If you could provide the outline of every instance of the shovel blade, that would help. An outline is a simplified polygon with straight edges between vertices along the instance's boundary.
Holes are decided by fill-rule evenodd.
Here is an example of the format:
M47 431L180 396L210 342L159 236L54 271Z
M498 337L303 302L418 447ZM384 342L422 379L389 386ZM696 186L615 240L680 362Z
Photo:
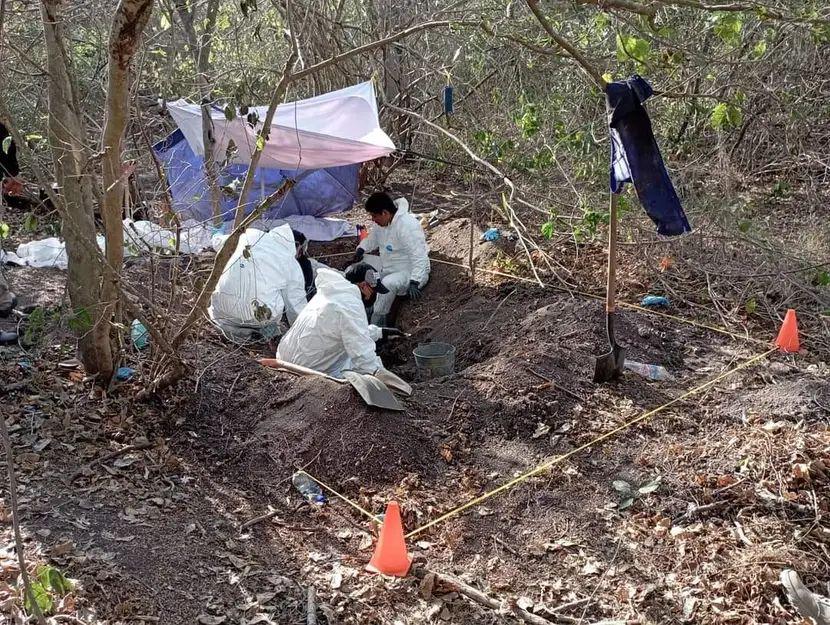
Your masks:
M617 379L622 375L625 358L625 349L618 345L614 345L611 351L596 358L595 363L595 368L593 382L598 383L605 382Z
M358 393L367 405L389 410L400 411L406 410L385 384L373 376L368 374L362 374L352 371L344 371L343 378L347 380Z

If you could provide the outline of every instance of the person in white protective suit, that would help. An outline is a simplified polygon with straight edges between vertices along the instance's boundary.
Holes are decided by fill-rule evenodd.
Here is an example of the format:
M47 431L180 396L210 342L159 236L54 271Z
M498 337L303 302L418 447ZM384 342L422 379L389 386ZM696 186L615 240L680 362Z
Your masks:
M375 350L375 341L392 336L400 336L400 331L393 328L381 328L368 323L366 310L374 304L377 297L387 292L374 269L365 262L349 266L344 275L333 269L321 268L317 271L316 293L292 326L281 339L277 351L277 357L281 360L306 367L338 377L346 370L373 374L384 367Z
M430 272L429 249L419 220L410 213L407 200L403 198L393 201L387 193L380 192L372 194L367 200L365 207L377 227L372 228L369 236L360 243L356 251L354 262L366 261L379 271L382 283L389 290L388 294L379 295L373 309L371 321L378 325L386 325L388 315L397 296L407 296L413 300L421 299L422 290L428 281ZM379 250L379 257L367 254Z
M281 333L280 324L284 311L290 325L294 322L307 304L303 272L296 259L296 246L290 226L284 225L267 232L250 228L243 233L236 248L225 267L211 298L211 304L208 311L211 318L229 340L239 343L272 339Z

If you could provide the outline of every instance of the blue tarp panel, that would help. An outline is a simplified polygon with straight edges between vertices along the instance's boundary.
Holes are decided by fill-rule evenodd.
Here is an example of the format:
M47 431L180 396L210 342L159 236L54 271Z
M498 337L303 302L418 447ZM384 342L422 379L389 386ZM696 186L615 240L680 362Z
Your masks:
M291 215L306 215L321 217L350 209L358 197L358 178L359 164L315 170L277 170L260 168L256 172L246 215L262 199L277 190L285 178L292 177L298 182L285 198L268 209L262 217L269 219L281 219ZM203 159L192 151L181 130L178 129L164 140L152 147L165 168L175 212L185 219L191 218L200 222L208 221L212 216L210 193L204 172ZM238 177L240 189L248 168L244 165L231 164L220 172L220 186L228 186ZM223 193L222 207L224 221L231 221L239 196Z

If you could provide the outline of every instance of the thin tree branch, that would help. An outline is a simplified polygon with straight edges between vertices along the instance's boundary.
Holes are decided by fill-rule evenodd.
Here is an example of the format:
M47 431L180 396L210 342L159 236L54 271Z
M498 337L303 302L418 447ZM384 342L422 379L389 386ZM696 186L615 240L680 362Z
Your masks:
M552 26L545 16L540 7L539 0L526 0L526 3L544 29L552 39L574 59L592 80L602 93L605 93L606 82L597 68L593 66L579 50L559 34Z

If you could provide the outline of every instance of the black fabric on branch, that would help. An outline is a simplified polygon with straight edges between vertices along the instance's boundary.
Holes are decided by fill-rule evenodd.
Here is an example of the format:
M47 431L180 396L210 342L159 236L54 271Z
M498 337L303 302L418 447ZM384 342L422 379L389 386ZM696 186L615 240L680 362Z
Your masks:
M648 115L642 103L654 93L648 82L636 74L627 80L609 83L606 87L606 101L611 138L610 188L613 193L620 193L626 182L633 182L640 201L648 215L657 226L657 232L662 235L673 236L692 231L664 164Z
M19 175L20 171L19 164L17 158L17 148L15 142L11 141L7 151L2 149L2 145L10 135L6 126L0 122L0 181L7 177L15 177Z

